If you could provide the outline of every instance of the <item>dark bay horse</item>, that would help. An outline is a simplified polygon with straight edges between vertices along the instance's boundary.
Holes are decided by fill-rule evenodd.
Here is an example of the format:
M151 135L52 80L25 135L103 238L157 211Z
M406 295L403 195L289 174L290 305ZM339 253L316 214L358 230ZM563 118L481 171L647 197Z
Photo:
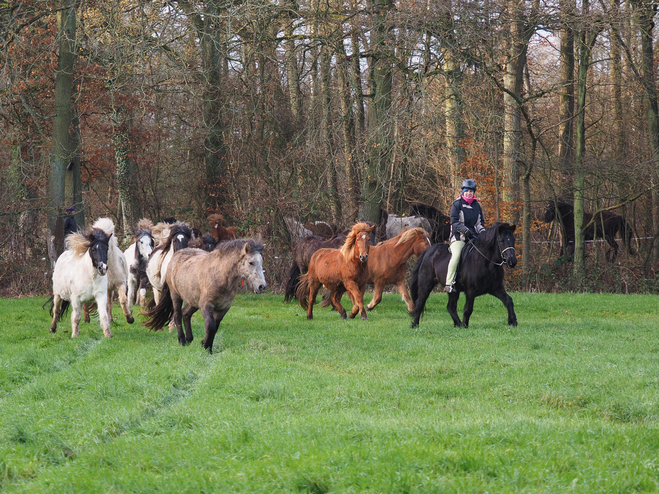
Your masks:
M390 284L395 285L403 300L407 304L409 312L414 309L414 304L410 297L406 284L406 268L408 259L412 256L418 256L431 246L428 232L421 228L406 229L405 231L393 238L370 247L368 261L366 265L368 278L366 282L374 284L374 293L373 297L366 310L371 310L381 302L383 289ZM323 298L322 307L331 304L331 297L335 298L336 303L340 304L341 297L346 289L342 284L336 292L332 292Z
M160 301L154 308L146 313L149 318L143 325L154 330L159 330L172 319L178 331L178 341L182 346L194 341L191 326L191 317L197 310L201 310L205 324L205 337L202 341L202 346L212 354L213 341L220 323L228 311L242 283L254 293L262 293L266 287L262 257L263 245L253 239L239 239L218 243L216 249L209 253L201 249L187 248L177 251L172 257L166 274ZM182 308L184 301L186 306Z
M296 293L299 283L299 276L307 272L310 259L315 252L321 248L339 248L344 244L347 237L347 233L341 233L330 238L313 235L305 237L296 244L293 250L293 255L294 259L289 271L285 291L285 302L288 302L296 297Z
M609 211L602 211L597 213L593 222L593 213L585 212L583 220L586 227L584 231L584 240L589 241L599 238L606 240L610 247L606 254L607 261L614 262L618 254L619 247L615 239L616 235L620 235L629 255L635 255L631 241L633 234L632 226L621 216ZM544 222L549 223L556 220L562 223L565 233L563 243L566 248L565 253L561 247L561 254L572 255L574 252L575 230L573 205L560 200L556 202L550 201L547 205L544 216ZM559 216L556 215L556 208L559 212Z
M448 241L451 229L450 217L445 215L433 206L421 203L412 203L410 206L410 215L422 216L429 220L431 229L430 233L431 235L430 240L434 244Z
M353 319L359 311L363 320L367 319L363 301L364 288L368 279L366 265L369 256L370 240L370 234L376 226L364 222L360 222L353 226L344 243L340 249L322 248L316 251L312 256L310 260L307 273L299 277L299 285L296 292L297 300L303 308L307 310L307 319L313 319L313 306L317 294L322 284L328 291L337 291L341 285L349 292L353 305L350 315ZM342 318L346 319L346 310L339 304L333 304L335 309L340 313Z
M456 326L468 327L469 319L473 311L474 298L484 294L490 294L500 299L508 310L508 324L516 327L517 321L513 301L504 288L504 263L513 268L517 263L514 233L516 226L500 222L496 222L476 239L468 243L463 249L455 286L458 291L448 294L447 308ZM410 285L410 289L415 306L411 314L413 318L412 327L418 327L420 317L424 310L426 302L433 288L439 283L444 284L450 255L447 244L437 244L421 254L414 268ZM461 291L466 295L462 322L457 313L457 304Z

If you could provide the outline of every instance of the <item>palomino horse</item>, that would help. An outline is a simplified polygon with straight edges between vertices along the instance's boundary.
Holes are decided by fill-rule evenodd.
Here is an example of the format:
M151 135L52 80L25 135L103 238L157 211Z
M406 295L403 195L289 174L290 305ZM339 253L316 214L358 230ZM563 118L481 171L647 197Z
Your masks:
M621 216L609 211L603 211L596 213L594 221L592 213L584 212L583 223L587 226L584 231L584 239L589 242L597 238L604 238L610 247L607 251L606 257L610 262L614 262L617 256L619 248L615 239L616 233L620 235L629 255L635 255L631 241L633 234L632 226ZM556 202L550 201L547 205L544 217L546 224L556 220L561 224L565 234L563 240L565 251L561 247L561 252L571 256L574 252L575 230L573 205L560 200ZM556 208L559 212L559 216L556 215Z
M456 326L467 327L471 316L475 297L485 294L490 294L500 299L508 310L508 325L518 326L513 301L504 288L504 263L513 268L517 263L514 232L517 226L506 223L496 222L476 239L469 242L462 251L460 265L455 284L456 292L448 294L448 303L447 308ZM420 255L414 268L410 285L412 298L415 302L412 327L418 326L420 317L424 310L426 302L433 288L439 283L445 284L448 263L451 257L447 244L436 244ZM460 292L465 292L466 298L462 322L457 313L457 305Z
M310 259L315 252L321 248L340 248L345 242L348 234L342 233L328 239L324 237L313 235L306 237L298 242L295 246L293 252L294 259L290 269L286 285L284 302L288 302L296 297L296 292L299 282L299 276L307 272Z
M108 247L110 238L103 229L94 228L84 233L72 233L66 237L68 249L61 254L57 260L53 274L53 294L50 312L53 317L50 329L52 333L56 332L57 324L70 306L72 307L71 322L73 339L79 335L79 325L83 303L95 300L97 304L100 324L106 337L112 337L109 325L107 310L108 288Z
M169 233L167 238L159 245L154 249L148 261L146 272L153 289L154 295L154 302L158 305L165 280L165 276L169 262L176 251L187 247L192 235L192 230L184 223L176 223L169 226Z
M374 284L374 296L366 309L371 310L382 301L382 293L387 284L395 285L403 300L407 305L410 312L414 310L414 304L407 289L405 280L407 261L413 255L418 257L431 245L428 232L420 227L406 230L397 236L391 239L370 247L368 261L366 265L368 277L367 283ZM335 297L336 302L340 304L341 297L346 289L341 285L338 290L323 298L322 306L330 305L331 297Z
M138 224L138 228L133 238L134 240L124 252L127 263L129 267L128 288L127 296L130 307L138 303L144 308L146 301L146 290L148 282L148 278L146 274L146 268L148 260L155 246L154 239L151 232L151 228L153 225L150 220L142 219Z
M340 249L323 248L316 251L311 257L307 273L299 277L299 285L296 293L298 301L303 308L307 309L307 319L313 319L313 306L318 291L323 284L328 291L336 291L342 285L349 294L354 304L349 317L354 318L359 311L363 320L367 319L366 313L363 302L363 292L368 278L366 264L369 255L370 235L375 226L362 222L353 226L344 243ZM342 318L346 318L346 310L339 304L333 303L334 308L340 313Z
M202 346L212 354L213 341L220 323L228 311L242 282L250 290L256 293L264 292L266 285L263 270L263 261L262 257L263 245L251 239L241 239L219 243L216 249L210 253L199 249L188 248L178 251L172 257L163 288L161 299L157 306L146 314L150 318L143 324L153 330L159 330L172 319L178 330L178 341L183 346L193 341L191 326L191 317L197 310L201 309L205 324L205 337L202 341ZM183 301L187 305L182 309ZM184 333L182 323L186 326Z

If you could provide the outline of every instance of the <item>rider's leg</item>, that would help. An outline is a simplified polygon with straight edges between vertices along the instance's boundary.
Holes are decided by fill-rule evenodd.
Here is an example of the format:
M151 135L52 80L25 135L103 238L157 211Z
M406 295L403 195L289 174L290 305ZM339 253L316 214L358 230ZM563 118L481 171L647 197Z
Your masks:
M451 258L448 265L445 291L450 292L454 291L453 286L455 279L460 258L460 254L466 243L462 241L456 240L450 244L449 249L451 253Z

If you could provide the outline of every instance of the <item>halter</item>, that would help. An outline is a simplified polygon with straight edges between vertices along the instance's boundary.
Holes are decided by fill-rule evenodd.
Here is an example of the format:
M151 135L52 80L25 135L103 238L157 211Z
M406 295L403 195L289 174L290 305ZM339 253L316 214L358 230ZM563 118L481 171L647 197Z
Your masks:
M515 253L515 246L510 246L502 249L501 240L497 237L497 242L499 246L501 256L503 260L499 263L494 262L493 260L489 258L478 249L474 243L472 239L469 239L469 244L485 259L489 262L495 265L499 266L503 266L503 264L507 262L503 254L507 251L512 249Z

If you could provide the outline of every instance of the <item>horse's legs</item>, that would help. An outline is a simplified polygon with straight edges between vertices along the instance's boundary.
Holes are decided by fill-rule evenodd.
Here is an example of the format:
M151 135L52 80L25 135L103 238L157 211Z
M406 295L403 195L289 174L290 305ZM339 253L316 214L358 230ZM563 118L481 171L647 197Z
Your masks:
M413 319L411 326L413 328L417 327L421 316L424 311L427 300L434 287L436 286L439 280L435 279L432 275L426 274L426 272L432 272L432 266L428 266L419 272L418 279L417 297L414 302L414 306L411 312Z
M98 309L99 319L100 324L105 336L109 338L113 336L110 330L110 319L107 311L108 301L111 295L110 292L104 292L96 295L96 301Z
M132 324L134 322L134 318L132 314L126 293L126 285L122 283L117 289L118 294L121 307L124 315L128 324Z
M346 290L350 293L353 302L353 306L349 315L350 318L354 318L359 312L362 320L367 320L367 314L364 305L363 301L363 297L364 291L353 281L349 280L344 283Z
M382 298L382 294L384 287L381 283L376 282L374 285L374 290L373 297L371 301L367 306L367 310L371 310L381 302Z
M414 310L414 304L410 296L404 279L401 279L396 285L397 290L406 304L410 312Z
M57 329L57 321L59 314L61 311L62 300L59 295L55 294L53 298L53 317L49 331L52 333L55 333Z
M179 344L183 346L187 344L182 325L182 310L183 300L177 293L170 289L170 295L172 303L173 312L172 319L170 322L170 333L171 331L172 324L177 328Z
M452 319L453 319L454 325L458 327L463 326L463 323L461 322L457 312L457 307L459 296L459 292L448 293L448 300L447 309Z
M605 239L610 246L610 247L607 251L606 256L607 260L612 263L616 260L618 253L618 247L616 239L609 235L605 235Z
M211 305L207 305L202 311L204 318L206 330L206 335L200 344L212 354L213 342L220 323L225 315L228 311L228 308L226 309L215 311Z
M83 317L83 321L86 323L90 323L90 305L92 304L86 303L82 306Z
M514 304L512 298L508 295L503 286L501 286L495 290L491 292L491 294L501 300L507 309L508 313L508 325L513 326L517 326L517 320L516 315L514 309Z
M76 298L72 296L71 305L72 312L71 314L72 338L76 338L79 334L79 324L81 316L81 302ZM99 318L101 311L99 306Z
M342 319L346 319L347 317L346 312L341 303L341 299L343 295L346 291L344 287L342 286L334 290L331 294L330 301L335 310L339 313Z
M136 304L136 300L137 284L138 283L137 279L133 274L129 274L127 284L127 302L129 308Z
M316 296L320 288L321 284L315 280L309 280L309 296L307 314L307 319L309 320L313 319L313 305L315 301Z
M465 292L466 299L463 311L462 327L468 327L470 317L473 311L474 302L475 298L469 294Z
M193 342L193 336L191 328L191 317L198 309L197 307L190 305L186 305L183 311L182 320L185 330L185 336L187 344Z

